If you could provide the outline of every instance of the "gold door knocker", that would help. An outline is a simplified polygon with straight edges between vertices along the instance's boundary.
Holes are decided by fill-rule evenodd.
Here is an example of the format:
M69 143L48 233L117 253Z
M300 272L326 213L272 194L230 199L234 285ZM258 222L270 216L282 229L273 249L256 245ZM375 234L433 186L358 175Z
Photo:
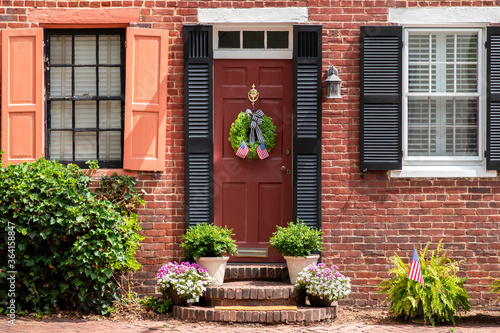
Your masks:
M254 85L253 83L252 88L248 93L248 98L249 100L252 104L252 111L254 111L254 105L256 101L257 101L259 97L259 93L255 88L255 83Z

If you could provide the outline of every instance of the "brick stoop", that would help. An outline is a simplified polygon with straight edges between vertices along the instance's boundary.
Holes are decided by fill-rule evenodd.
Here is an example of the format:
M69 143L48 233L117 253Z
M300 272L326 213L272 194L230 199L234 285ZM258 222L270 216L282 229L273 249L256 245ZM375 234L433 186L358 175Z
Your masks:
M232 265L226 266L224 285L220 286L211 286L207 288L204 296L196 306L180 307L182 306L173 306L173 317L184 320L198 321L264 323L270 324L287 323L310 323L334 319L337 315L337 302L330 307L319 308L306 306L305 293L298 291L290 282L285 264L247 265ZM235 309L217 309L221 306L228 307L239 307ZM290 310L289 306L297 306L297 310Z
M179 306L173 306L173 317L184 320L197 321L220 322L255 323L275 324L292 323L310 323L333 319L337 317L337 305L325 308L311 307L303 307L296 310L259 311L245 310L218 310L211 308L196 306L183 307Z

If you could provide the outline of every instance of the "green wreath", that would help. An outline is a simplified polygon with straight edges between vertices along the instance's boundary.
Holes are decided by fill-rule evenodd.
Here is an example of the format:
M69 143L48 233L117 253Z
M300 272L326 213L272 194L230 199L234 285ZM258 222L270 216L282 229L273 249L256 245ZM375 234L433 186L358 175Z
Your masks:
M252 145L249 144L249 133L252 120L245 112L240 112L230 129L230 136L228 139L231 143L232 147L236 153L242 141L243 141L249 146L249 152L246 158L249 159L257 159L259 158L256 151L259 144L258 140ZM270 154L276 143L276 126L272 122L272 118L262 115L262 123L260 126L264 139L266 148Z

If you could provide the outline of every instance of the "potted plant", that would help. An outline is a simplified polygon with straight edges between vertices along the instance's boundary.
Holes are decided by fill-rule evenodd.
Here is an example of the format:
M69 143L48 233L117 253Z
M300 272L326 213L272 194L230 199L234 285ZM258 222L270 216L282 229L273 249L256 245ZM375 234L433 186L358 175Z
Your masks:
M325 307L330 306L333 301L347 297L351 291L350 278L344 276L338 271L338 267L334 265L328 266L322 263L311 265L300 272L297 279L296 288L299 289L304 289L311 305L312 306L321 306Z
M467 312L471 307L467 292L464 287L465 278L457 276L460 262L451 260L446 253L442 253L442 239L438 245L436 251L428 251L429 242L419 256L419 260L422 274L425 285L408 278L409 267L397 254L389 259L396 265L388 271L390 278L382 281L379 285L379 293L388 295L386 300L390 302L389 311L393 312L396 318L402 318L408 320L416 318L418 323L422 318L424 322L430 322L433 326L436 322L441 323L451 322L455 324L455 316L460 316L460 310Z
M196 260L198 264L205 268L214 279L211 285L222 285L224 279L225 267L229 257L223 254L233 255L237 253L237 247L233 238L232 229L228 229L227 226L222 227L211 224L203 223L197 225L190 227L182 237L182 242L180 246L184 249L186 256L191 256Z
M298 220L295 222L289 222L286 227L277 226L277 231L275 231L270 239L270 246L274 248L283 255L286 261L291 283L295 284L299 272L306 267L317 262L319 258L318 254L311 255L313 251L320 251L323 249L322 244L322 231L306 225L304 222Z
M160 268L157 274L157 282L162 293L166 296L170 297L174 305L181 305L185 306L189 304L198 302L200 297L205 292L206 288L212 281L212 279L204 268L195 263L184 262L180 264L176 262L170 262Z

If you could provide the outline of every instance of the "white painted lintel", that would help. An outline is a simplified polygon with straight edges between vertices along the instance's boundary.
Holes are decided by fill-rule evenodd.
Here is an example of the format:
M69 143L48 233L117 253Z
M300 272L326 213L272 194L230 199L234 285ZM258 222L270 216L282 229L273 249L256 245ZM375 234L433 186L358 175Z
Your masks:
M202 8L198 9L198 22L201 23L303 23L308 21L308 9L305 7L291 7L287 8L257 8L239 9L217 8Z
M500 23L500 7L448 7L444 8L389 8L389 22L403 24L417 24L421 25L432 24L481 24Z

